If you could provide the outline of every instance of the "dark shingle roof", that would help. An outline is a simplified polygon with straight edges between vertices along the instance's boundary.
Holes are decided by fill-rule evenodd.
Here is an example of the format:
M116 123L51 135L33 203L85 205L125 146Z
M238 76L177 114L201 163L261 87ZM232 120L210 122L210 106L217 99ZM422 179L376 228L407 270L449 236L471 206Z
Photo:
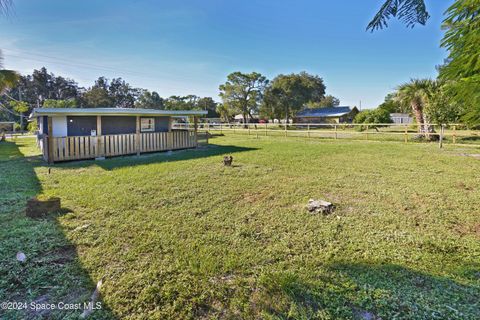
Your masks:
M351 112L353 110L348 106L340 106L338 107L319 108L311 109L305 109L297 113L297 117L339 117L347 114Z

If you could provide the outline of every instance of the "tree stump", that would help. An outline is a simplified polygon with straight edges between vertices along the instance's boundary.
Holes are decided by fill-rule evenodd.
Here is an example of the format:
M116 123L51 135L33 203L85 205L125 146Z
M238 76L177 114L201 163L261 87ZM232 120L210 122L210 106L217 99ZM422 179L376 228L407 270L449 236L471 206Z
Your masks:
M332 203L322 200L318 200L310 199L307 205L307 210L311 213L317 213L328 214L334 211L334 206Z

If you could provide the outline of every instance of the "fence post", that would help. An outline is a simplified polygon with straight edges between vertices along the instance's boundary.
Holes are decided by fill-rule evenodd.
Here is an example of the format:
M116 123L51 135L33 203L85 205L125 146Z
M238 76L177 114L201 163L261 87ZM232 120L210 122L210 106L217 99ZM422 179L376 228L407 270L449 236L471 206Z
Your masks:
M335 136L335 141L337 138L337 125L334 126Z
M443 148L443 142L444 130L444 126L442 123L440 126L439 146L439 148Z
M404 142L407 143L408 141L408 127L409 126L405 125L404 134Z
M366 140L368 140L368 135L369 125L367 125L366 128Z
M258 140L258 127L259 126L255 125L255 131L256 137Z
M97 129L96 133L97 137L96 153L96 157L100 159L104 157L105 153L104 149L103 138L102 127L101 116L97 115Z
M220 123L220 134L222 134L223 133L222 128L222 123Z
M48 126L47 133L48 131L47 142L48 140L47 147L47 160L49 164L53 164L54 163L53 154L53 136L52 117L50 116L48 116L48 121L47 119Z
M195 143L195 147L198 147L198 118L194 116L194 127ZM170 142L170 141L167 137L167 146ZM169 134L168 138L170 136L170 132Z
M136 139L135 137L136 153L138 157L140 154L140 120L140 116L136 116Z
M247 124L248 128L248 134L250 137L250 123Z
M456 126L453 126L453 133L452 137L453 141L453 144L456 144Z
M265 124L265 136L267 136L267 130L268 130L267 126L268 126L266 122Z
M287 122L285 122L285 137L287 137Z

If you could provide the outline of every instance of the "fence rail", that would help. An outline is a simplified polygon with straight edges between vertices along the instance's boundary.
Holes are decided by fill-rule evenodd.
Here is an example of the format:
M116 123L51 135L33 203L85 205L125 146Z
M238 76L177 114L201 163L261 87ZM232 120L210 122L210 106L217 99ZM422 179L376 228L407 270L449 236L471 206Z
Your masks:
M173 131L169 132L142 133L138 134L119 134L113 135L89 136L54 137L49 140L46 136L42 141L43 145L48 147L42 147L44 159L56 162L62 161L86 159L125 155L139 153L151 152L192 148L197 145L197 139L194 131ZM48 141L51 141L51 151L48 145Z
M480 145L480 130L469 129L463 124L451 124L447 125L433 124L426 124L435 130L432 132L419 132L418 125L414 123L408 124L398 124L390 123L378 124L368 123L364 124L330 123L292 123L288 124L282 123L251 123L247 124L237 123L225 124L227 123L201 123L198 130L214 133L229 133L249 135L253 135L257 137L264 136L304 137L309 138L351 139L374 140L393 140L407 142L415 140L420 140L421 136L434 140L438 140L443 144L444 142L457 144Z

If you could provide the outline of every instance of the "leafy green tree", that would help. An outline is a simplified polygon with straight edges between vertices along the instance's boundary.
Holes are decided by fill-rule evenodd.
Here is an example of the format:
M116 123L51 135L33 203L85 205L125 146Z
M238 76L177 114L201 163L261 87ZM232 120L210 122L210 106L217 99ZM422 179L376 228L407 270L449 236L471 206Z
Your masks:
M102 78L99 78L94 86L90 88L87 92L85 92L82 98L83 102L86 107L96 108L103 107L112 107L113 102L109 94L108 89L104 85L103 80L99 80Z
M20 131L24 129L24 123L25 113L29 110L29 106L26 102L22 101L17 101L13 100L9 102L9 104L12 110L19 115L20 122L19 127Z
M61 100L50 99L46 99L43 104L43 107L46 108L73 108L77 107L77 103L75 99Z
M296 112L304 108L307 103L315 103L323 100L326 88L323 82L323 79L315 75L311 75L305 72L298 73L300 74L279 75L272 80L265 92L265 96L264 103L262 107L263 113L283 117L288 122L290 117L294 116Z
M354 119L354 123L379 124L393 123L390 117L390 114L386 109L378 108L377 109L367 110L362 111L357 114ZM378 130L378 126L371 126L371 128L374 128ZM364 129L363 125L359 127L360 130L364 130Z
M200 98L198 96L194 95L189 95L185 96L171 96L165 100L164 105L165 103L165 109L170 110L198 110L197 103Z
M15 99L28 102L30 106L36 106L41 107L46 99L63 100L68 100L72 99L80 101L81 97L81 91L76 82L72 80L49 73L46 68L42 68L39 70L34 70L32 74L30 75L21 76L19 80L15 86L9 90L9 96Z
M265 76L261 75L260 73L254 72L247 74L239 72L233 72L227 76L227 79L226 83L219 86L220 93L219 95L223 102L223 106L231 110L232 113L241 113L243 117L244 123L247 123L249 118L253 118L253 114L257 113L259 105L261 102L264 91L268 81Z
M204 97L197 100L197 108L203 110L207 111L207 118L214 118L219 117L219 113L217 111L217 107L218 103L214 101L211 97Z
M156 109L161 110L165 108L164 103L164 99L156 92L155 91L151 92L148 90L141 90L141 91L136 102L135 103L135 107L137 108L152 109Z
M411 113L412 109L409 105L400 103L396 97L396 93L389 93L385 98L383 103L379 105L378 109L379 108L383 109L389 112L390 113Z
M327 95L320 100L321 101L315 102L309 102L305 105L310 108L322 108L335 107L340 105L340 100L332 95Z
M465 113L462 118L464 121L472 125L480 126L480 18L480 0L457 0L447 10L443 26L447 30L442 40L441 45L448 50L448 56L447 63L440 68L440 78L446 81L446 89L447 93L451 98L455 105L465 107Z
M231 109L230 109L223 104L224 103L218 103L217 106L216 111L219 116L223 122L225 122L229 123L232 119L234 115L234 114Z
M134 108L135 102L138 95L138 89L132 88L126 81L121 78L115 78L110 81L110 83L108 88L108 92L113 104L112 107L125 108Z

